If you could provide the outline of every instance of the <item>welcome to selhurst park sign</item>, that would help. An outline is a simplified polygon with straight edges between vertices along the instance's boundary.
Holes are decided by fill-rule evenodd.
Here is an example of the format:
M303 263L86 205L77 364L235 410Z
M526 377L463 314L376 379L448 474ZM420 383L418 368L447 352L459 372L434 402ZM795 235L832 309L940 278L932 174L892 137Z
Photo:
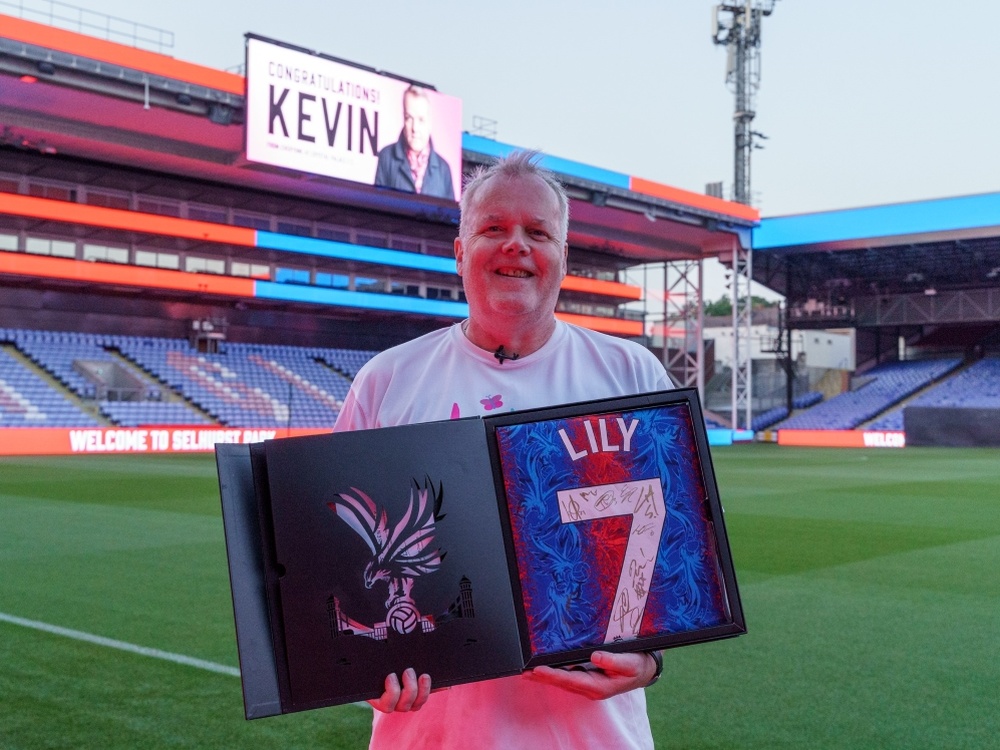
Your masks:
M0 455L54 455L132 453L183 453L212 452L216 443L253 443L275 438L309 435L330 432L332 428L282 428L278 429L234 428L193 426L124 428L117 427L95 428L13 428L0 430Z

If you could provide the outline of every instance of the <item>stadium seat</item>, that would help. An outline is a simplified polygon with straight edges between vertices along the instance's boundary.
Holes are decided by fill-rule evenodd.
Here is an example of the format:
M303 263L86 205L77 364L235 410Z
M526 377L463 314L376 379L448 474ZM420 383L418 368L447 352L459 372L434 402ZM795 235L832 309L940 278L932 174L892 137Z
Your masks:
M891 363L879 366L865 373L861 386L856 389L836 396L777 424L777 429L801 429L844 430L853 429L958 367L962 360L955 358Z

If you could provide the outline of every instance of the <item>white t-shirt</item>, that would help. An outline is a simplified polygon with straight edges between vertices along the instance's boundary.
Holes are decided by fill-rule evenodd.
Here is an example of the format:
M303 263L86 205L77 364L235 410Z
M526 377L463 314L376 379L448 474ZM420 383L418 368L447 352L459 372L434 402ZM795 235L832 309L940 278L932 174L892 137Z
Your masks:
M528 356L500 363L492 353L483 350L468 341L458 324L441 329L380 353L360 370L340 412L335 430L365 429L458 418L668 389L673 387L661 363L651 352L637 344L557 321L553 334L543 347Z
M646 349L634 343L559 322L547 344L533 354L502 363L467 340L457 323L380 353L359 371L338 419L334 430L364 429L471 416L668 389L673 387L661 363ZM517 676L457 686L432 695L419 712L385 714L375 711L371 747L379 750L473 748L538 748L650 750L653 746L643 690L635 690L599 702Z

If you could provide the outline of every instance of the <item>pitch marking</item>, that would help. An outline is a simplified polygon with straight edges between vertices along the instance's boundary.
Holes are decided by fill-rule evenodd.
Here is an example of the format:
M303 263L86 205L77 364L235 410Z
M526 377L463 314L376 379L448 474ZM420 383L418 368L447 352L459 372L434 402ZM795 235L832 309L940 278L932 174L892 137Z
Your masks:
M117 640L15 616L0 612L0 621L17 625L94 644L194 667L216 673L239 677L240 673L239 669L209 661Z
M209 661L134 644L24 618L0 612L0 621L21 626L94 644L160 659L217 673L238 677L240 673L239 669ZM364 708L372 708L366 701L360 701L349 705Z

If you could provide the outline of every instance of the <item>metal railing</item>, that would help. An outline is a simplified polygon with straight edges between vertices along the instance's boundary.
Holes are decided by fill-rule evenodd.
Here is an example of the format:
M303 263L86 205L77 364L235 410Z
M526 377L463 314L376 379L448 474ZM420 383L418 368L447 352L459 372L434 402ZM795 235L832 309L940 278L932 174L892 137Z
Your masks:
M27 20L52 26L163 54L171 54L174 46L174 34L170 31L97 12L54 0L0 0L0 12Z

